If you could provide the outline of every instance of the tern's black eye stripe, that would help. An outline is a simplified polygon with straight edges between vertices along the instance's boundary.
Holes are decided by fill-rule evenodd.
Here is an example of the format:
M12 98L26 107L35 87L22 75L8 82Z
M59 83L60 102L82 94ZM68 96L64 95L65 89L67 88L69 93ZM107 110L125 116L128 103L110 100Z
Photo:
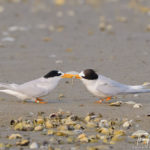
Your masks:
M44 78L49 78L59 76L63 75L59 72L60 71L54 70L52 71L51 71L44 76Z

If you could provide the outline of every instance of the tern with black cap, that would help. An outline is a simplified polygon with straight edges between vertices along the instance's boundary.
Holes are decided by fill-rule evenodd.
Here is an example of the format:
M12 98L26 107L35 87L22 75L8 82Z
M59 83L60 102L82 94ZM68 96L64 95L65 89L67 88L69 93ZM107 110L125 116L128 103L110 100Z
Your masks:
M102 99L98 101L100 103L105 100L111 100L112 97L116 97L118 95L137 94L138 93L150 93L150 89L146 89L146 87L150 84L136 85L135 86L123 84L106 77L101 75L99 75L92 69L87 69L76 75L74 75L76 79L81 79L81 80L88 90L94 95Z
M75 75L67 74L57 70L53 70L51 71L42 77L39 78L22 84L14 84L0 83L0 88L3 88L0 92L6 93L17 97L18 99L25 100L30 100L36 101L34 102L43 104L45 103L41 97L48 95L58 84L61 79L64 78L71 78Z

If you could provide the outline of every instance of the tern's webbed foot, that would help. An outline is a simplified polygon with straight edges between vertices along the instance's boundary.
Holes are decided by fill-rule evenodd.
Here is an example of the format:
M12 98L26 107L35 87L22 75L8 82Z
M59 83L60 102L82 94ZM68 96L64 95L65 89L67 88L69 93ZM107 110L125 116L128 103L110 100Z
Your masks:
M112 99L112 97L106 97L105 99L101 99L95 102L95 103L99 103L100 104L104 101L108 101Z
M48 103L43 101L45 100L38 98L36 98L35 103L41 104L45 104Z

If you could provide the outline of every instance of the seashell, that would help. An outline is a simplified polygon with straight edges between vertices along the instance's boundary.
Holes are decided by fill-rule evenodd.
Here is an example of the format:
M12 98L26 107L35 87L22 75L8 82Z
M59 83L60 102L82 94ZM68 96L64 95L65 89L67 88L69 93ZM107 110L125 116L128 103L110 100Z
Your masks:
M55 135L60 136L68 136L73 134L71 132L66 130L67 131L63 130L65 131L59 131L55 132Z
M18 123L18 121L16 120L11 120L10 123L10 125L14 125Z
M85 125L89 128L95 128L97 125L93 122L89 121L91 122L89 122Z
M16 142L16 145L23 146L28 146L30 142L29 140L24 139L18 142Z
M123 101L119 101L111 103L110 102L109 106L121 106L122 102Z
M99 29L102 31L105 31L106 30L106 26L105 22L101 22L99 25Z
M121 130L114 130L114 134L113 132L114 136L121 136L125 135L125 131Z
M143 137L148 138L149 137L149 133L143 130L139 130L135 132L130 136L133 138L138 138L142 137L145 138Z
M89 141L87 137L84 133L81 134L76 138L79 139L80 142L88 142Z
M87 122L89 122L91 120L91 116L86 116L84 120Z
M77 123L75 121L71 121L73 120L69 117L64 119L63 119L60 121L64 124L69 125L75 125Z
M101 128L97 131L100 133L107 135L109 135L113 133L113 129L111 128Z
M11 140L12 139L17 139L22 138L22 135L18 134L12 134L7 138Z
M41 125L39 125L35 127L34 130L35 131L41 131L45 128Z
M113 136L110 142L110 144L114 144L115 142L124 140L125 139L124 136L118 135L114 135L116 136Z
M101 118L97 118L97 116L93 121L97 123L100 122Z
M69 144L73 144L75 141L75 139L74 138L69 136L67 139L67 143Z
M39 147L38 143L34 142L30 144L29 148L32 149L38 149Z
M64 131L62 130L68 130L68 127L65 125L61 125L56 129Z
M29 120L25 121L21 121L20 123L20 121L14 125L14 130L25 131L31 131L35 128L34 127L33 123Z
M29 123L23 123L23 131L33 131L34 127L35 126L31 123L27 124Z
M53 128L53 125L50 120L47 120L45 123L45 127L48 129Z
M111 127L116 125L117 124L119 123L116 121L112 121L114 120L108 122L109 127L110 125Z
M88 137L89 142L92 143L97 143L98 141L97 137L94 135L92 135Z
M84 127L79 124L76 124L74 127L74 129L78 130L79 129L84 129Z
M127 129L128 129L132 126L132 122L134 121L131 120L129 121L125 121L122 126Z
M49 129L47 133L49 135L53 135L55 133L54 130L50 129Z
M44 124L44 119L43 118L39 118L33 121L38 125L43 124Z
M24 123L20 122L18 123L14 126L14 130L16 130L23 131L23 127L24 129L23 124Z
M104 128L108 128L109 126L109 124L107 120L100 120L99 125L99 127Z
M142 104L138 103L137 103L133 105L133 108L139 108L143 106Z

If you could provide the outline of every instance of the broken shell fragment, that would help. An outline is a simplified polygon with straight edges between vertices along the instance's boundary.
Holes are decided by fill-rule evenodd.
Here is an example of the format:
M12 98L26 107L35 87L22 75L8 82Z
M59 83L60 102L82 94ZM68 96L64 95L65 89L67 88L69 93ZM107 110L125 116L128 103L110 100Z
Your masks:
M17 139L22 138L22 135L18 134L12 134L7 138L11 140L12 139Z
M45 123L45 127L48 129L53 128L53 125L50 120L47 120Z
M129 121L125 121L122 126L127 129L128 129L132 126L132 122L134 121L131 120Z
M100 120L99 125L99 127L104 128L108 128L109 126L109 124L107 120Z
M24 139L16 143L16 145L23 146L28 146L30 142L29 140Z
M113 106L121 106L122 102L123 101L118 101L116 102L111 103L108 105Z
M39 125L35 127L34 130L35 131L41 131L45 128L41 125Z
M137 103L133 105L133 108L141 108L143 105L139 103Z
M79 139L80 142L88 142L88 138L87 138L86 134L83 133L81 134L76 138Z
M99 131L97 132L104 134L105 135L109 135L113 133L113 129L111 128L101 128L97 130Z
M38 143L34 142L30 144L29 148L32 149L38 149L39 147Z

